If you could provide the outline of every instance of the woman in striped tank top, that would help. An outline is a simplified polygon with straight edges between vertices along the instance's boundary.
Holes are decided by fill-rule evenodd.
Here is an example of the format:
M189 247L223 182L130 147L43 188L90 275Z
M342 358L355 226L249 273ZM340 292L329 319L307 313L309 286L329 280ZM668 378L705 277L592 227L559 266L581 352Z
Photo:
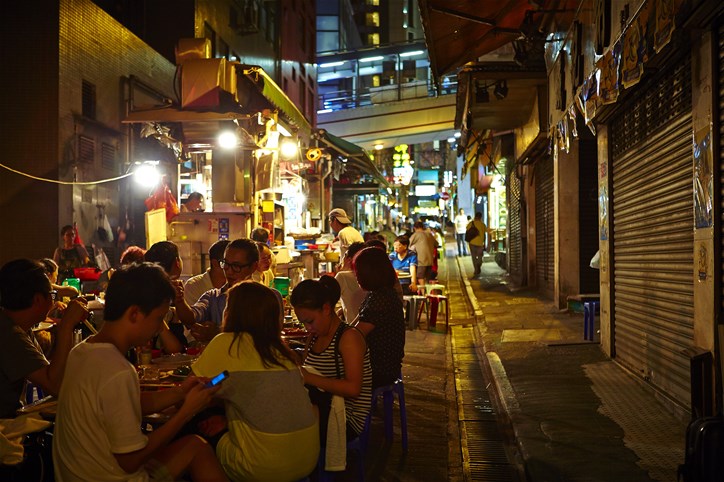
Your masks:
M371 408L371 397L372 373L369 356L364 336L357 330L344 323L336 314L335 307L340 297L340 286L332 276L323 276L319 281L311 280L302 281L292 290L291 301L298 319L303 323L311 335L305 360L305 366L313 367L321 376L302 369L305 384L314 386L328 393L344 397L348 440L357 436L363 431L365 420Z

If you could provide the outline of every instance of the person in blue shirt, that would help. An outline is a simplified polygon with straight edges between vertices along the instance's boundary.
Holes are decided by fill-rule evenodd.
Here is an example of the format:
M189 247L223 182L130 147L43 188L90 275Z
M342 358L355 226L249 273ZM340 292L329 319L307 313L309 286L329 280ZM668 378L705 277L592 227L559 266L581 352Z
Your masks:
M417 286L416 282L417 276L417 256L415 252L408 249L410 240L407 236L403 235L396 238L393 245L394 251L389 257L394 268L398 273L399 280L403 290L403 294L408 295L417 291ZM406 277L409 272L410 278Z

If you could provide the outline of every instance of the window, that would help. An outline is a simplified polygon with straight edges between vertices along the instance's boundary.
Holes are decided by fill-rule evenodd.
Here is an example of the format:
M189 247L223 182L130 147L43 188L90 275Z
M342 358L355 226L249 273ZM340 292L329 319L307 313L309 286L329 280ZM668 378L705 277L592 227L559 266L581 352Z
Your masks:
M111 170L115 169L116 163L116 149L114 145L103 142L101 148L101 163L103 167Z
M83 135L79 135L78 142L78 162L88 164L94 163L95 151L95 139Z
M366 14L366 26L368 26L379 27L380 23L379 14L378 12L371 12Z
M379 6L379 0L366 0L366 4L368 5L375 6Z
M225 58L229 59L229 52L230 52L228 44L221 38L219 36L218 43L218 49L215 55L218 58Z
M370 45L374 45L376 46L380 44L380 37L379 33L372 33L367 35L367 44Z
M82 80L82 115L90 119L96 119L96 86L88 81Z

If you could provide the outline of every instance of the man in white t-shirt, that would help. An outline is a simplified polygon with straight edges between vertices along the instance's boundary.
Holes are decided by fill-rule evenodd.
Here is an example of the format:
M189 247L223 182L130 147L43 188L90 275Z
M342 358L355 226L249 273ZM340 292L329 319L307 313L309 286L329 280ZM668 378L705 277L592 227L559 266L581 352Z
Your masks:
M468 223L469 222L463 208L459 208L459 213L455 216L454 221L458 253L459 256L468 256L468 252L466 243L465 238L465 234Z
M355 242L364 242L363 236L352 226L352 222L349 218L344 210L340 208L335 208L329 212L328 219L329 217L330 227L337 236L339 240L340 250L340 262L344 262L344 257L349 245Z
M66 371L73 375L65 379L59 395L53 444L53 458L56 479L60 482L97 480L122 481L177 480L183 473L203 474L203 480L227 480L212 448L200 437L192 435L173 440L174 436L198 412L207 406L221 386L205 388L206 379L190 376L179 387L160 391L141 391L136 370L123 355L133 347L143 345L158 332L176 292L168 276L160 267L147 263L124 266L115 272L109 283L105 299L104 323L99 332L73 348L67 360ZM167 422L146 435L141 430L142 415L159 411L176 404L181 406Z
M190 306L196 303L205 292L215 288L221 288L226 282L226 278L223 270L220 265L223 260L225 250L230 241L228 240L219 240L210 247L208 253L209 268L203 273L192 277L187 280L184 285L184 298Z

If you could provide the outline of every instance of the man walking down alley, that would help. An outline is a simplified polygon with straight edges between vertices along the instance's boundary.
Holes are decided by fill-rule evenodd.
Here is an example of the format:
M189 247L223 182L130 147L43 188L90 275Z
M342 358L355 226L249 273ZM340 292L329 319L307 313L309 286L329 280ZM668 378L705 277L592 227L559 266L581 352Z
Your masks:
M466 229L473 225L477 229L478 235L469 242L471 255L474 268L474 272L470 279L478 278L481 273L481 267L483 262L486 234L487 230L485 225L482 221L482 212L476 212L475 217L468 225Z
M465 239L465 234L468 224L468 220L463 208L460 208L458 213L454 219L455 231L455 235L457 244L457 248L458 256L468 256L467 246Z

